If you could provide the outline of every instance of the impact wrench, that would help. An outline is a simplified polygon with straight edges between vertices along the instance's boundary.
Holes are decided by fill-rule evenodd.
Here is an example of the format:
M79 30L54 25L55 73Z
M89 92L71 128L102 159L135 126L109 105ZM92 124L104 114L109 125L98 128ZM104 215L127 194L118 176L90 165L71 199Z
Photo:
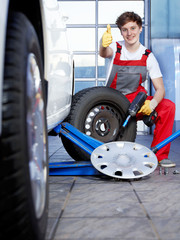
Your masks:
M125 128L127 125L131 117L135 117L136 115L143 105L147 97L146 93L144 92L139 92L133 101L130 105L128 109L128 114L129 114L126 119L121 128L121 136L123 135ZM150 127L151 126L153 125L157 117L157 112L154 110L149 116L145 115L143 116L143 120L146 125Z

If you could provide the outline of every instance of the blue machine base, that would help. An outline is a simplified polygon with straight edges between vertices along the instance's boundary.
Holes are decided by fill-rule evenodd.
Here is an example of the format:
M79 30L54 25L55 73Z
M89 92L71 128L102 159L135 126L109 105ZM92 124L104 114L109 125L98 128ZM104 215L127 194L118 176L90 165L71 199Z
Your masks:
M93 166L90 161L79 161L81 162L73 161L63 161L65 162L61 162L49 163L49 175L52 176L81 176L100 175L101 173L96 170ZM92 155L91 154L95 148L103 144L103 143L89 136L88 136L81 132L70 124L65 122L55 128L54 129L55 132L64 136L82 149L90 155Z
M97 175L101 175L101 173L94 168L90 161L85 161L81 162L71 161L67 162L61 162L49 163L49 176L84 176Z

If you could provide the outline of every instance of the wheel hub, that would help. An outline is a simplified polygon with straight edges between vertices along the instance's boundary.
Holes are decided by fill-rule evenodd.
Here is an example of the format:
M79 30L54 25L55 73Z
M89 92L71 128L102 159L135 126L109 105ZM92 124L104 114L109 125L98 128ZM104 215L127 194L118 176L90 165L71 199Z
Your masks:
M40 218L43 212L45 205L46 192L47 172L46 167L47 169L46 162L46 136L45 138L46 128L43 116L45 115L44 110L44 102L42 96L40 72L36 58L34 54L30 53L28 58L27 71L27 97L28 101L27 108L28 113L27 114L28 141L29 156L30 160L29 163L29 167L31 186L36 215L37 218Z
M110 124L108 120L103 118L101 118L96 122L96 126L95 128L98 135L104 137L102 136L106 136L110 131Z
M121 124L121 118L120 114L115 108L108 105L98 105L90 110L85 120L85 134L89 136L93 137L104 142L114 141L116 140L119 133L119 129Z

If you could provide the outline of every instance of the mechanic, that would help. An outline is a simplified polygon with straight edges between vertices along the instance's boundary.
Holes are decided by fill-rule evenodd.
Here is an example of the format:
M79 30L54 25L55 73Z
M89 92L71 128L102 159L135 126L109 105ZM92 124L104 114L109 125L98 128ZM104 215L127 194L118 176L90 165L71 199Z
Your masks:
M159 65L153 53L140 43L139 38L142 31L142 20L140 16L133 12L125 12L117 18L116 23L124 40L125 41L112 42L111 28L109 24L107 26L107 31L103 34L100 45L100 56L104 58L109 58L111 61L109 73L107 77L107 86L116 89L126 96L131 103L136 96L141 91L147 92L141 84L145 81L148 73L153 84L155 91L154 96L148 96L147 99L137 115L137 120L142 120L143 115L150 115L154 108L158 114L158 116L155 122L155 127L153 139L151 146L152 148L171 135L175 116L175 104L171 101L167 99L164 99L165 94L165 90L163 82L162 74L160 70ZM156 153L156 155L160 165L164 167L176 167L175 163L168 159L170 148L170 143Z

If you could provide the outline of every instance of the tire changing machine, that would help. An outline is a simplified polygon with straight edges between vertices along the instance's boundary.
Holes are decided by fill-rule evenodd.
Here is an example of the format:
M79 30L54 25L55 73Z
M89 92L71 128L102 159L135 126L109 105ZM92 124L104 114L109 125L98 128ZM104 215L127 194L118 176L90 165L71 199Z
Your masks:
M104 174L114 178L123 179L134 179L141 178L153 172L157 168L158 162L155 153L163 147L174 140L180 136L180 130L176 132L166 139L157 145L152 149L150 149L142 145L132 142L120 141L114 142L104 143L82 133L70 124L65 122L58 126L53 129L57 134L61 134L77 145L82 149L87 152L90 156L91 161L84 161L82 162L72 161L49 163L49 176L58 176L93 175L99 175ZM168 174L168 169L164 167L164 174ZM163 169L160 166L160 175Z

